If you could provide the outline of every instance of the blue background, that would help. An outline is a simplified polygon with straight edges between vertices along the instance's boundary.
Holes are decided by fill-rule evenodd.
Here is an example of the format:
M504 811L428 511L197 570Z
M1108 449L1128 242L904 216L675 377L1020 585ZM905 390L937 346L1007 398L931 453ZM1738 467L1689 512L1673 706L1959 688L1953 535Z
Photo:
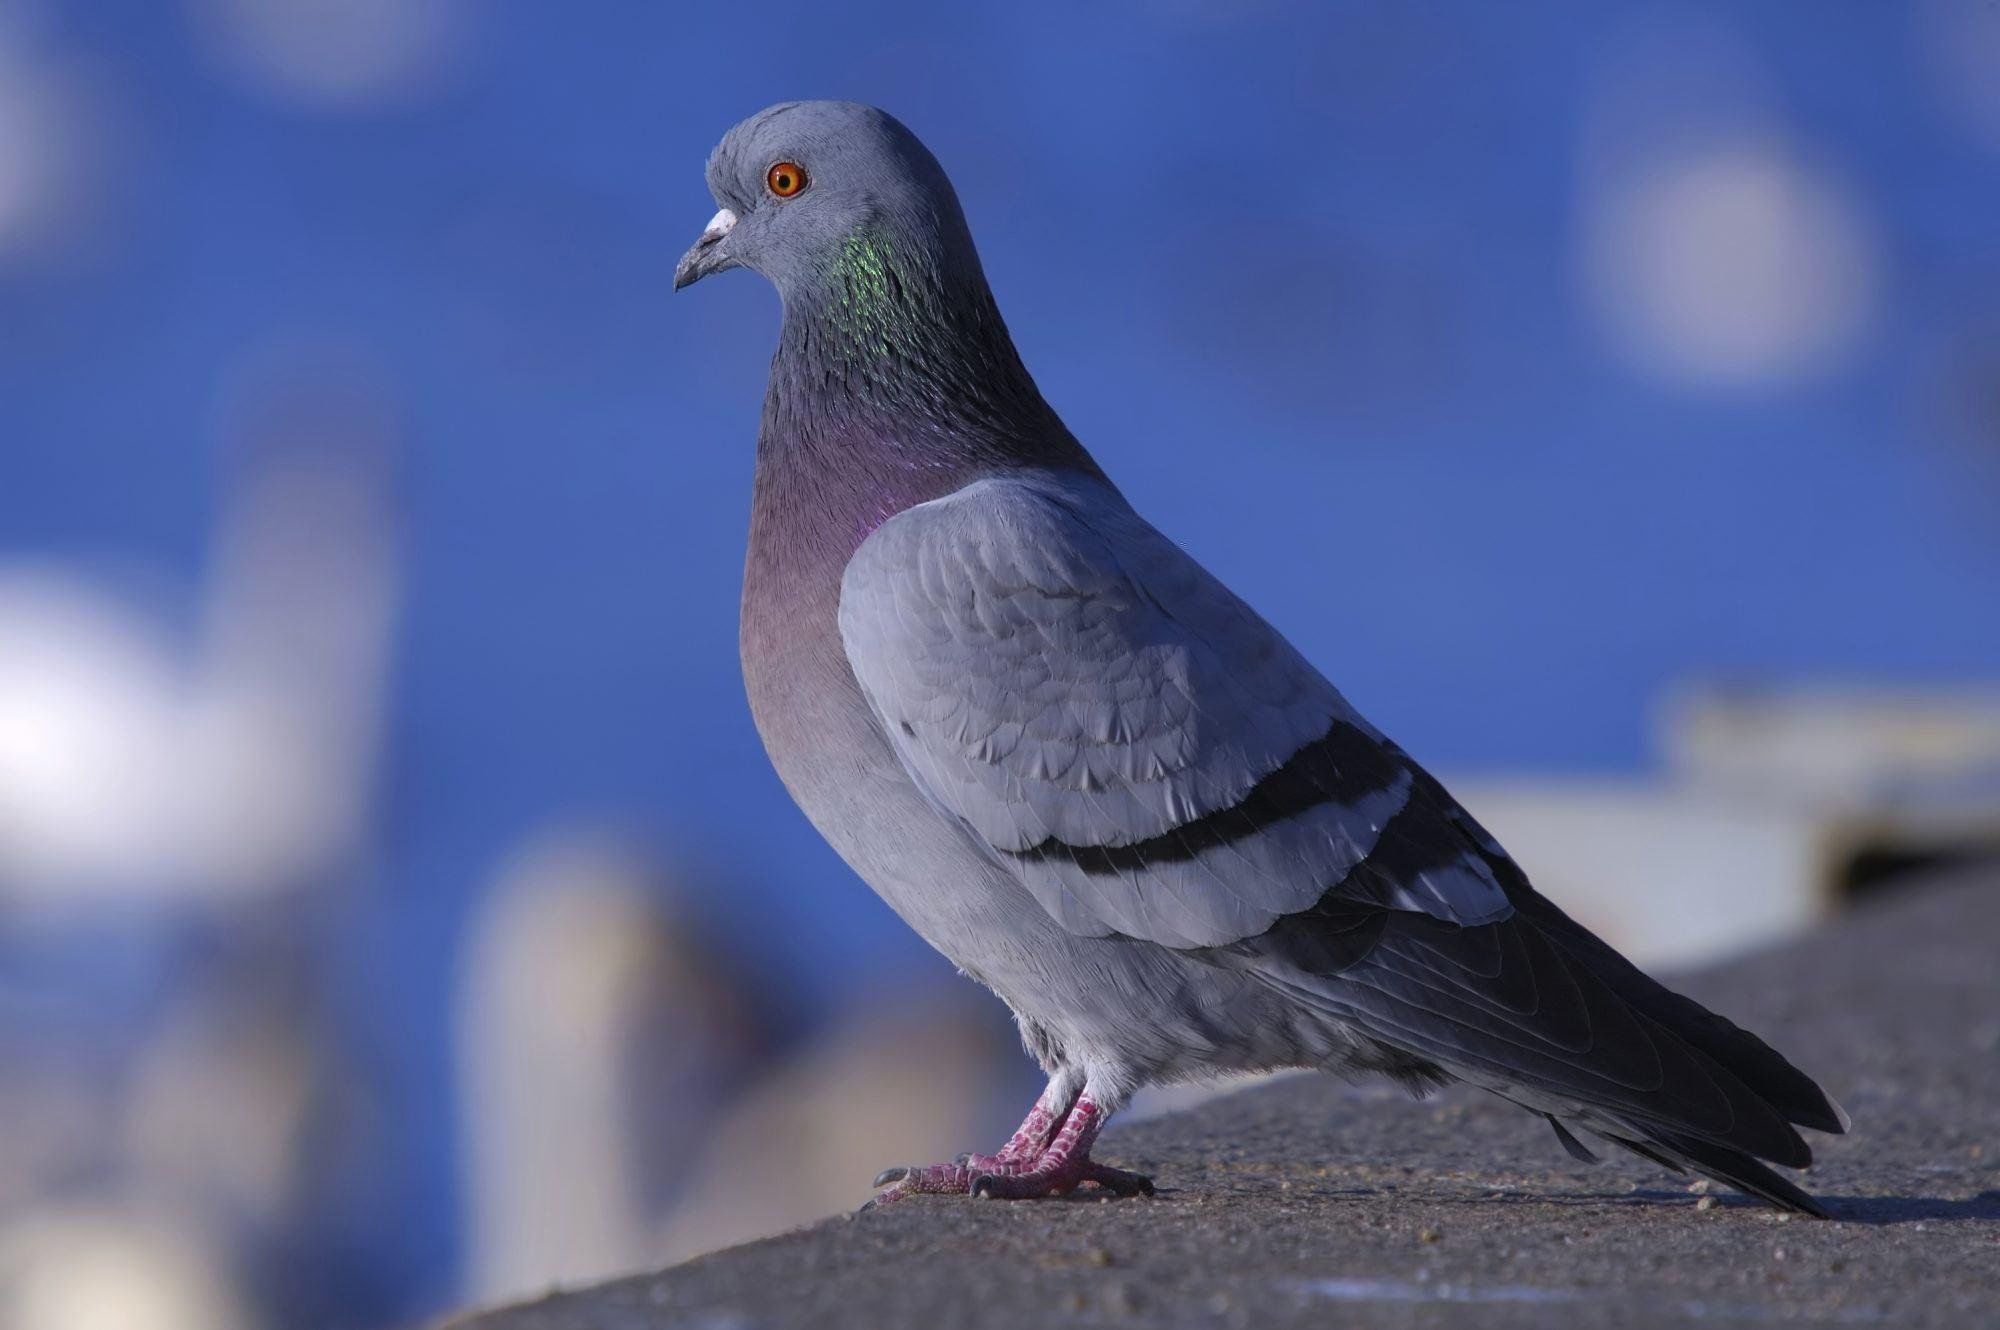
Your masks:
M551 816L581 810L654 832L728 885L704 910L784 982L800 1009L883 975L944 967L854 880L792 808L766 764L741 695L734 634L754 438L778 301L757 277L735 273L670 299L672 265L712 210L700 168L723 130L773 100L830 95L883 104L916 129L953 173L1014 336L1048 396L1140 508L1287 631L1375 721L1432 766L1630 772L1651 760L1647 708L1665 685L1694 674L1947 681L1991 676L2000 653L2000 152L1944 109L1903 6L1851 4L943 5L477 5L463 12L448 67L407 103L332 116L275 101L217 74L176 5L102 0L48 10L40 49L87 62L121 107L126 134L91 264L0 269L0 555L141 564L187 586L201 578L228 458L212 424L218 384L243 348L304 327L367 348L389 372L404 413L395 482L406 583L374 844L320 938L345 1021L372 1053L397 1125L396 1232L369 1314L411 1313L450 1296L458 1247L450 1149L447 988L469 910L506 850ZM1776 381L1703 386L1648 372L1609 346L1577 279L1588 104L1607 53L1720 35L1759 68L1760 111L1865 204L1882 279L1865 326L1832 364Z

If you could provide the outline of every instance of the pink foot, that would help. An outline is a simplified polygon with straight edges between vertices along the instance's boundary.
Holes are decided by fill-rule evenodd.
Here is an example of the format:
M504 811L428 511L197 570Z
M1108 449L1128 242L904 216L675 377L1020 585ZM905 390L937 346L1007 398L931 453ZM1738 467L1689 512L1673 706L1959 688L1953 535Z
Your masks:
M958 1163L889 1168L876 1177L875 1185L882 1190L863 1208L871 1208L913 1195L969 1195L983 1198L1028 1199L1067 1195L1085 1183L1124 1197L1155 1195L1154 1183L1145 1175L1073 1156L1060 1164L1046 1166L1005 1165L996 1169L977 1164Z
M953 1163L978 1173L995 1173L1016 1172L1032 1164L1032 1158L1025 1156L1009 1157L1004 1150L995 1154L986 1154L971 1152L959 1155Z
M1052 1140L1046 1135L1048 1119L1036 1120L1050 1096L1046 1096L1007 1147L993 1156L967 1155L957 1163L889 1169L878 1175L875 1185L883 1189L863 1209L919 1194L952 1194L1009 1199L1029 1199L1066 1194L1087 1183L1121 1196L1152 1195L1154 1186L1146 1176L1098 1164L1088 1154L1105 1116L1086 1090L1067 1109ZM1023 1145L1039 1137L1046 1145Z
M969 1179L981 1175L1019 1172L1032 1166L1042 1155L1068 1115L1078 1095L1073 1082L1060 1075L1049 1084L1010 1139L995 1154L971 1153L960 1155L952 1165L898 1166L883 1170L873 1183L878 1189L902 1179L908 1191L963 1193L969 1191L970 1181L961 1186L955 1169L968 1172Z
M883 1170L874 1180L874 1186L881 1190L862 1208L868 1209L913 1195L938 1194L970 1194L973 1184L981 1177L989 1175L966 1165L953 1163L922 1166L894 1166Z
M1049 1139L1059 1124L1051 1121L1038 1121L1034 1114L1001 1150L993 1154L971 1152L958 1156L954 1163L981 1173L1015 1173L1032 1167L1048 1147Z

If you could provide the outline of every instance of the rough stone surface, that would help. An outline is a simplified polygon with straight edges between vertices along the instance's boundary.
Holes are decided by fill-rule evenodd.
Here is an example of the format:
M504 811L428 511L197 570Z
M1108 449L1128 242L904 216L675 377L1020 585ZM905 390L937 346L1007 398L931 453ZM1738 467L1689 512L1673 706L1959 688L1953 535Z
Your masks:
M2000 1323L2000 878L1992 872L1904 890L1792 945L1682 979L1680 987L1765 1035L1830 1089L1854 1118L1850 1137L1814 1140L1821 1160L1804 1179L1837 1216L1826 1224L1783 1216L1715 1188L1707 1197L1659 1169L1621 1154L1594 1167L1571 1162L1539 1119L1462 1087L1417 1104L1390 1090L1310 1076L1260 1086L1181 1114L1106 1133L1099 1157L1154 1174L1163 1190L1154 1200L1005 1202L926 1197L702 1257L666 1270L451 1322L455 1330L645 1330L650 1327L1208 1325L1514 1326L1780 1322L1948 1326Z

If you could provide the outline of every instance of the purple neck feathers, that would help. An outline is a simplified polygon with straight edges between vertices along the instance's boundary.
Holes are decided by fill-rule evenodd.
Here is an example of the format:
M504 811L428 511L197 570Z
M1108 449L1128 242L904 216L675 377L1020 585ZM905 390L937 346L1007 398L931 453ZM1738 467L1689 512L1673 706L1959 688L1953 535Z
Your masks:
M1021 361L973 255L939 263L923 246L898 244L885 230L851 236L825 268L785 292L785 317L769 383L758 447L752 556L816 556L839 569L867 535L891 516L983 477L1026 468L1099 470L1042 397Z

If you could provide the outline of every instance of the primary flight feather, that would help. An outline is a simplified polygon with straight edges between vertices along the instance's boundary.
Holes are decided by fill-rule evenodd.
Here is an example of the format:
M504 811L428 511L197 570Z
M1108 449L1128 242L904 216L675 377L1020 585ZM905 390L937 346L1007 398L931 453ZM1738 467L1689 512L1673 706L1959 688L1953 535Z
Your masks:
M1297 1067L1382 1071L1419 1090L1460 1078L1546 1116L1565 1149L1588 1159L1581 1132L1813 1215L1821 1207L1768 1165L1811 1162L1798 1127L1841 1132L1847 1119L1818 1086L1754 1036L1650 979L1536 893L1515 864L1434 778L1371 726L1275 629L1136 513L1039 394L1006 333L951 185L929 151L887 113L846 102L798 102L772 107L730 130L707 165L719 211L677 269L676 288L739 265L771 279L785 303L759 438L742 619L744 676L760 733L787 788L833 847L931 944L1008 1003L1050 1083L1017 1133L995 1154L886 1172L881 1200L924 1191L1039 1197L1089 1183L1122 1192L1150 1190L1149 1180L1091 1160L1096 1132L1140 1085L1221 1072Z

